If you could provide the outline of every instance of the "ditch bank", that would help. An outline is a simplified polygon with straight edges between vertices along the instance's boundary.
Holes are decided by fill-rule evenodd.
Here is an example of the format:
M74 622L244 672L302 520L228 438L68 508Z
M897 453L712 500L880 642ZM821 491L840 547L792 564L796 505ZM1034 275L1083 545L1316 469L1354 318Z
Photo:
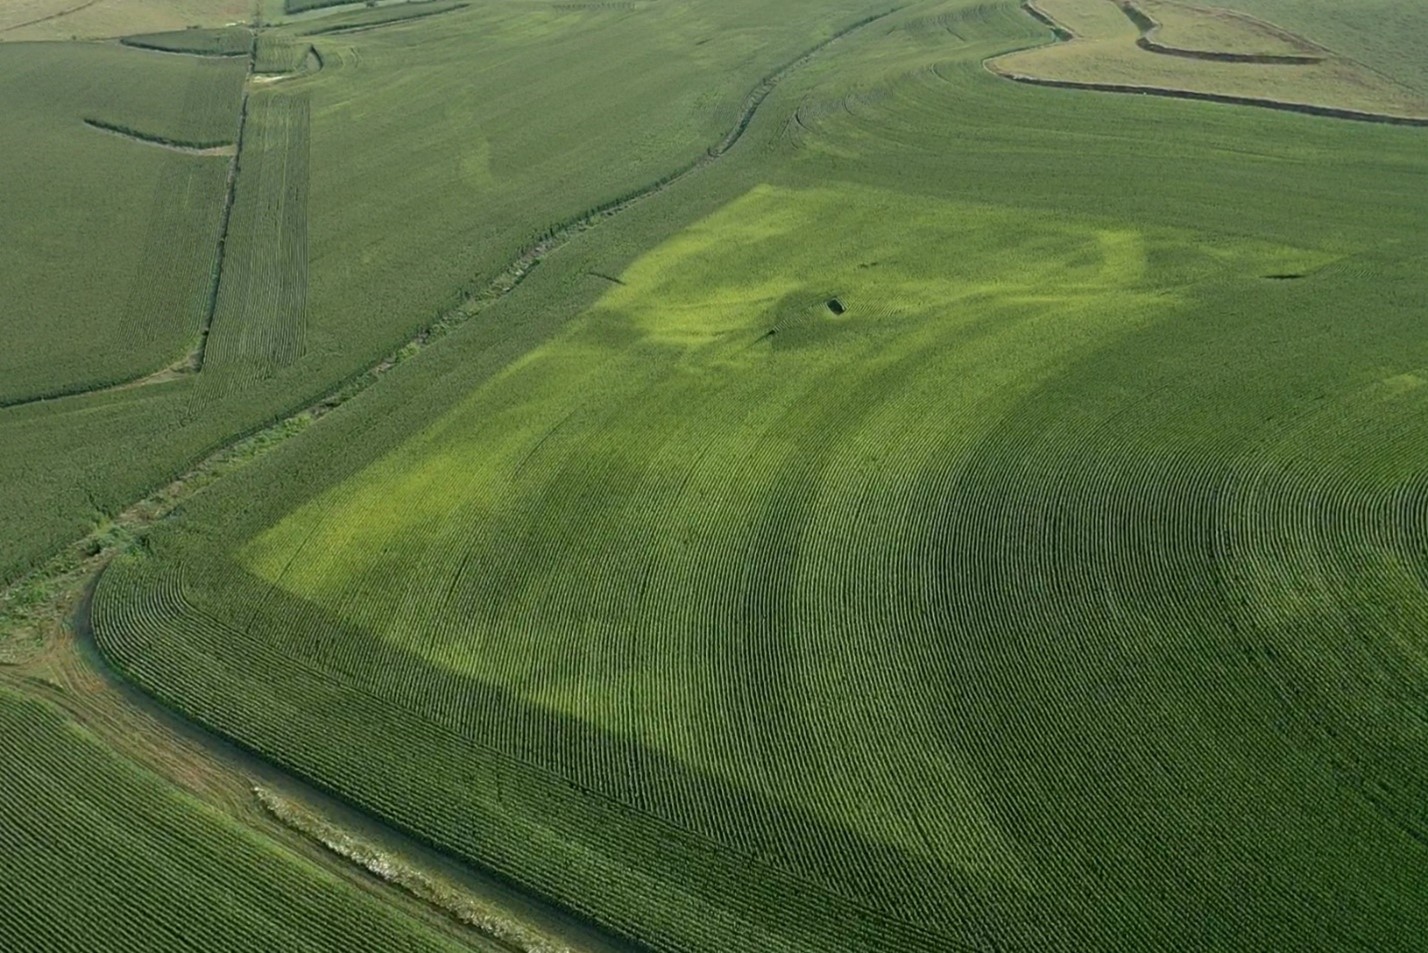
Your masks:
M1409 117L1261 98L1212 93L1165 87L1048 79L1007 71L988 61L984 66L993 75L1016 82L1031 85L1056 88L1154 96L1203 102L1265 108L1312 116L1411 127L1428 127L1428 117Z
M1158 36L1164 26L1130 0L1123 0L1118 7L1143 34L1136 41L1137 46L1149 52L1192 59L1219 62L1246 63L1265 65L1311 65L1322 62L1327 58L1328 51L1270 24L1245 15L1233 14L1234 18L1256 30L1294 46L1301 48L1306 52L1295 54L1275 54L1239 53L1172 46L1159 40Z
M567 950L582 953L649 953L643 948L491 871L457 859L379 817L173 709L143 691L110 666L96 640L92 617L93 599L108 564L107 560L86 582L72 616L73 660L102 683L112 703L121 705L152 730L159 730L180 754L169 761L168 778L183 787L181 762L203 760L216 769L196 773L226 775L231 783L246 790L251 801L231 791L230 801L255 808L305 841L313 842L332 855L331 863L361 877L375 877L389 887L413 896L433 913L515 953L542 953ZM384 876L373 864L333 849L326 841L336 839L358 844L405 877ZM252 827L252 811L228 811L240 822ZM405 880L441 885L442 890L414 890ZM305 818L305 823L293 823L294 813ZM485 923L471 911L486 912ZM274 801L285 806L284 811L273 810Z
M130 140L184 154L202 156L234 156L237 151L237 144L233 142L193 142L173 139L136 130L122 125L86 117L83 122L86 126L97 131L122 137Z

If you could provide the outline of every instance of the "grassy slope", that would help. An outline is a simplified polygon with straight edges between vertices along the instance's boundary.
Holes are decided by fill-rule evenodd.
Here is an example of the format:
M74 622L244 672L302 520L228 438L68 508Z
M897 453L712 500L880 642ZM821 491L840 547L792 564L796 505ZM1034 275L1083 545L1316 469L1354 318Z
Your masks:
M228 159L178 155L86 128L82 120L94 119L175 141L234 140L243 63L162 56L129 49L71 44L18 44L0 48L0 72L10 93L0 105L0 125L15 145L0 156L0 175L7 183L0 211L7 239L0 251L0 294L6 302L0 321L0 404L131 379L181 359L193 345L206 308Z
M1319 49L1312 44L1277 31L1272 25L1235 15L1233 11L1185 5L1177 0L1137 0L1134 6L1158 24L1154 37L1155 41L1177 50L1244 54L1295 55L1316 54Z
M1287 64L1206 61L1144 50L1135 44L1141 31L1109 0L1093 7L1075 0L1045 0L1038 6L1048 15L1070 28L1076 37L1073 41L1019 52L996 59L993 67L1009 75L1065 83L1093 83L1252 98L1428 120L1428 97L1350 60L1329 56L1318 62ZM1231 48L1260 45L1260 35L1244 22L1226 18L1208 32L1222 34L1240 30L1241 40L1225 44ZM1167 31L1162 40L1174 46L1174 33Z
M0 893L6 900L0 919L0 944L11 950L102 949L106 950L279 949L330 950L370 949L427 950L461 948L412 920L386 909L370 896L283 849L276 848L112 754L101 743L45 705L0 688L0 767L7 789L0 814Z
M1226 0L1224 5L1261 17L1285 28L1312 38L1333 50L1355 59L1422 94L1428 94L1428 57L1422 56L1422 37L1428 33L1428 6L1411 0L1359 0L1352 4L1326 0Z
M767 72L867 11L868 3L799 0L772 25L753 15L759 4L746 2L640 6L632 10L561 10L541 4L491 4L353 35L314 38L327 64L320 73L287 83L272 94L310 97L308 289L302 355L256 375L244 364L230 375L218 360L200 376L134 392L0 412L0 484L7 488L7 505L0 509L0 578L11 578L91 526L97 510L112 513L178 473L205 451L308 400L377 361L494 274L547 228L661 177L700 156L735 120L741 99ZM235 234L226 251L235 263L268 253L249 247L262 232ZM191 66L238 65L122 49L117 54ZM88 165L75 173L77 188L98 187L101 180ZM57 236L55 256L68 255L77 242ZM38 193L49 208L59 191ZM41 221L42 208L24 212L28 220ZM312 19L293 29L313 29L323 21Z
M88 4L81 0L10 0L0 14L0 40L43 41L113 37L138 33L181 30L194 26L220 26L247 20L254 9L254 0L105 0Z
M519 292L288 447L195 503L183 521L105 577L96 611L106 649L149 690L460 853L485 860L665 949L905 949L997 944L1020 949L1413 949L1425 929L1423 723L1410 702L1423 688L1423 405L1422 134L1231 108L1021 88L986 75L980 59L1042 35L1017 10L926 4L842 44L778 91L738 152L553 257ZM849 307L837 320L821 304L835 294Z

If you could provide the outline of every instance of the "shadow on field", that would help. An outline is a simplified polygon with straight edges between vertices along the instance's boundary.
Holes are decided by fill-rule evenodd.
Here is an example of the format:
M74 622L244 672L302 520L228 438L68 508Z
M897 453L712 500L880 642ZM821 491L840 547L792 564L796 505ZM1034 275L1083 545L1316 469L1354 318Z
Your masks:
M1331 281L1286 289L1248 279L1209 291L1200 321L1161 321L1085 358L1018 404L940 496L922 610L962 632L942 661L940 683L957 687L994 745L969 751L1006 792L992 802L1001 827L1018 832L1035 868L1053 870L1077 854L1099 883L1089 915L1147 930L1132 945L1141 948L1338 948L1349 934L1328 939L1316 908L1275 898L1331 892L1364 923L1386 924L1353 936L1380 949L1412 949L1422 885L1397 874L1422 862L1428 841L1428 766L1416 755L1410 700L1424 689L1408 635L1349 598L1337 608L1310 601L1311 580L1295 575L1294 553L1276 552L1266 582L1250 583L1255 555L1284 540L1297 542L1357 525L1376 539L1396 539L1403 563L1428 564L1428 517L1423 474L1405 470L1391 492L1338 484L1273 486L1268 497L1303 493L1301 504L1270 513L1243 488L1271 465L1259 456L1322 409L1328 419L1362 392L1364 366L1376 376L1414 372L1428 357L1414 308L1385 289L1385 277L1342 271ZM1339 314L1377 315L1348 360ZM1407 436L1387 429L1368 433L1363 458L1386 457ZM1273 602L1276 580L1296 598L1313 607L1287 612ZM1261 898L1252 904L1228 882L1253 877ZM1319 582L1350 596L1358 579ZM1335 504L1355 515L1338 525L1328 516ZM1399 507L1374 512L1381 498ZM1305 525L1275 523L1299 515Z
M396 849L419 869L445 877L504 914L574 946L579 953L643 953L644 947L610 934L593 921L545 900L525 887L480 865L466 863L444 851L431 854L432 844L389 824L381 815L317 783L313 783L253 749L159 701L113 668L99 645L92 625L93 596L108 566L103 567L88 581L71 619L78 657L127 705L147 716L168 734L223 766L244 776L251 783L276 784L285 795L294 797L330 822L357 837L375 837L383 849ZM335 855L330 861L365 873L365 869Z
M751 937L782 929L782 917L795 916L803 933L834 949L916 948L948 950L989 948L1004 939L991 934L1047 913L973 873L863 837L851 830L702 771L680 758L519 697L504 688L436 666L228 563L217 572L235 589L270 593L241 631L225 626L221 637L209 637L216 620L207 615L183 638L184 616L166 617L173 639L100 627L98 645L124 675L194 718L338 798L436 849L477 864L517 890L536 894L611 932L659 947L689 944L679 906L696 899L752 924ZM263 632L293 631L296 618L309 639L302 645L266 643ZM389 694L401 685L420 687L397 702ZM759 923L772 909L781 921Z

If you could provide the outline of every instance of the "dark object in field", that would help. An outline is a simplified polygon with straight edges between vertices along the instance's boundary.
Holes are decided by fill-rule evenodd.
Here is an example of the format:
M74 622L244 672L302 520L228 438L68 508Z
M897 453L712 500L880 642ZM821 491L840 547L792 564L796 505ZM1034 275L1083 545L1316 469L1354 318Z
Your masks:
M1278 281L1295 280L1305 277L1302 273L1278 273L1276 274L1270 274L1263 276L1265 279Z
M839 298L835 297L829 299L826 303L827 308L835 315L841 315L846 312L846 308Z

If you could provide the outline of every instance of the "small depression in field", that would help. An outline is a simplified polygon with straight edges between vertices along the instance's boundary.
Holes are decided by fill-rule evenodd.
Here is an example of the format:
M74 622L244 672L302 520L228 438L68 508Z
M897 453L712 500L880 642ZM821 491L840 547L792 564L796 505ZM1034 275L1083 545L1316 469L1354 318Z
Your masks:
M826 306L831 313L835 315L841 315L846 312L846 308L839 298L833 297L826 302Z

